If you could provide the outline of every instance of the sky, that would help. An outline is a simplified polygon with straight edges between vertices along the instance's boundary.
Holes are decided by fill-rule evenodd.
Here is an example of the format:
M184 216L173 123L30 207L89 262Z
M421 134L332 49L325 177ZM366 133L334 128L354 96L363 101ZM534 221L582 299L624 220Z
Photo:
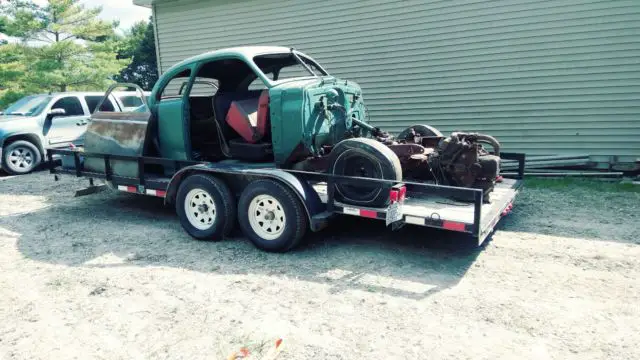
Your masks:
M100 5L103 9L100 16L102 19L110 21L116 19L120 19L120 27L124 29L128 28L136 22L142 20L148 20L151 15L151 9L134 5L132 0L82 0L81 3L88 7L91 7Z

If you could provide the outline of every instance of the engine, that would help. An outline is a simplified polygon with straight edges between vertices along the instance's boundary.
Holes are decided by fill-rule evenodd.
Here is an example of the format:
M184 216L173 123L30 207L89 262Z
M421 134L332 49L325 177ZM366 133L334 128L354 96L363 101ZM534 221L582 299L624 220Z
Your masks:
M499 175L499 166L500 162L498 141L487 135L471 133L453 133L448 137L441 140L432 152L428 155L426 163L437 182L447 185L476 188L483 190L484 198L487 202ZM494 147L494 154L489 153L483 146L482 142L488 143Z
M489 203L491 194L499 177L500 155L500 143L493 137L488 135L476 133L456 132L447 137L442 135L437 129L426 125L417 125L407 129L395 138L384 132L377 133L376 139L389 147L399 158L405 179L424 180L431 180L438 184L452 186L481 189L483 193L483 200ZM485 149L484 145L488 145L492 148L491 152ZM459 199L465 201L471 201L474 199Z
M499 177L500 153L500 145L496 139L488 135L475 133L455 132L449 136L445 136L433 127L420 124L409 127L395 137L365 121L366 107L357 105L361 103L361 99L355 99L349 110L336 101L328 101L327 106L320 100L315 107L321 110L320 114L326 114L326 109L335 116L323 119L322 123L331 123L323 134L318 127L311 129L312 135L306 138L317 139L309 145L316 145L319 139L322 146L314 146L322 150L317 156L308 156L292 166L297 170L330 172L342 176L375 177L389 180L430 181L440 185L481 189L483 193L483 202L490 202L490 195ZM349 202L371 206L384 204L382 200L370 194L384 194L378 188L383 186L368 186L360 185L356 188L337 185L339 195ZM461 201L473 201L473 198L453 197ZM484 145L489 145L493 151L486 150ZM339 96L327 97L332 99Z

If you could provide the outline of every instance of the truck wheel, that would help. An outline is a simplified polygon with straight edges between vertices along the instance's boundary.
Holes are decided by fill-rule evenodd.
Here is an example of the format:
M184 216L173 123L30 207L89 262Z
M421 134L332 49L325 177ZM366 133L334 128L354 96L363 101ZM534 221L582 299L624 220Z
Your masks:
M306 233L308 225L306 212L301 202L293 191L276 181L265 179L254 181L247 186L240 196L238 207L238 218L241 230L246 237L250 239L255 246L262 250L272 252L285 252L295 247Z
M213 176L201 174L195 174L186 178L179 187L176 199L176 208L181 224L188 234L199 240L219 240L230 233L235 223L236 215L236 207L234 199L230 190L226 184Z
M29 173L39 165L41 161L41 155L39 149L31 142L23 140L18 140L11 143L3 149L2 168L12 175L20 175Z
M339 142L330 153L329 170L333 175L371 178L402 181L402 168L398 157L393 151L383 144L373 139L365 138L351 138ZM389 192L393 184L379 183L355 184L337 183L335 187L335 199L348 204L375 207L383 207L389 204Z

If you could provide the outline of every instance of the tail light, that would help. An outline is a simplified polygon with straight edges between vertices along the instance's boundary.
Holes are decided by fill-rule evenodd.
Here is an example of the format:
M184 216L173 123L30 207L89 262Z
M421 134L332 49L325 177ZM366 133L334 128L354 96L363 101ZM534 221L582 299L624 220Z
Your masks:
M405 186L401 186L399 187L395 187L391 189L389 198L391 202L402 202L405 200L406 196L406 188Z

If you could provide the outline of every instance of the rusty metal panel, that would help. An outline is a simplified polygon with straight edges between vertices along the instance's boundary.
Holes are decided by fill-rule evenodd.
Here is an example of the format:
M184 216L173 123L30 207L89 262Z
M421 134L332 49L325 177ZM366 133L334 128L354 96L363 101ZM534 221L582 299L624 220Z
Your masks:
M98 112L93 114L85 136L85 152L130 156L142 156L147 132L148 122L151 114L147 112L127 112L123 113L113 112ZM137 161L110 160L110 165L114 175L129 177L139 177ZM105 172L103 159L90 158L85 160L85 170L100 172Z

